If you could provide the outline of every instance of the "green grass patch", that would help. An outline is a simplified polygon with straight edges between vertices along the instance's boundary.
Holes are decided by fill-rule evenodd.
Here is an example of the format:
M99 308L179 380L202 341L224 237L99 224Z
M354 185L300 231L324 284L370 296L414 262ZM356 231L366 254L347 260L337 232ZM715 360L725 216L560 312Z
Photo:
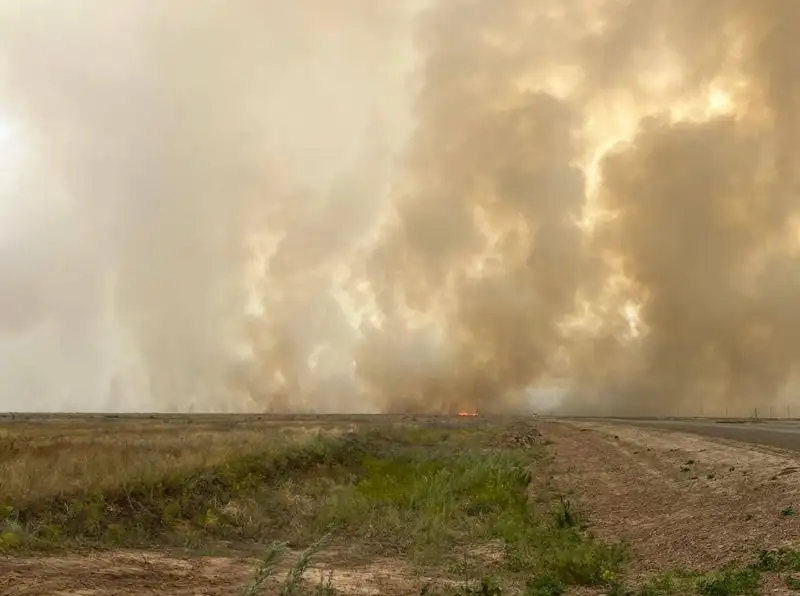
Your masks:
M564 502L553 501L537 507L530 497L532 469L542 471L548 464L541 455L532 458L531 450L482 447L468 451L440 447L423 449L413 445L400 448L396 446L381 453L372 453L364 458L358 481L352 485L339 487L326 504L321 514L327 526L384 552L401 555L420 565L436 565L454 568L466 557L485 574L512 575L528 583L530 594L558 591L569 585L608 585L617 577L623 558L621 547L605 545L584 531L574 510L569 509L569 524L564 518ZM494 560L485 556L493 547L500 551Z
M783 548L772 550L762 550L750 564L732 564L719 570L706 573L692 573L676 571L664 573L652 578L636 590L619 592L633 596L669 596L686 595L709 596L750 596L760 594L763 580L765 574L800 573L800 552L790 549ZM796 579L791 575L787 575L785 582L790 589L796 590Z

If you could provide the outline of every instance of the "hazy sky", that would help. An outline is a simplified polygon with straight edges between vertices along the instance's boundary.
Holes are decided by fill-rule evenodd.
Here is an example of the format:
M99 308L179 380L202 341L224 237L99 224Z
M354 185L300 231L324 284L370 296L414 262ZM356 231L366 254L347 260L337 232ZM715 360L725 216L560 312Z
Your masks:
M799 271L800 47L790 23L800 22L796 0L457 0L395 1L117 0L6 0L0 4L0 410L206 410L315 409L325 411L511 409L524 405L523 390L566 382L565 409L601 412L671 412L686 403L743 409L779 398L793 382L800 359Z

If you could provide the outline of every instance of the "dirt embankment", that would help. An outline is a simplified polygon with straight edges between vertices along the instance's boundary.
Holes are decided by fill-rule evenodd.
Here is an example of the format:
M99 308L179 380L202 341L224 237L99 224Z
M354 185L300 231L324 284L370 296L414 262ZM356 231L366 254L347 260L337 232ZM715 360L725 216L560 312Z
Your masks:
M719 439L711 439L672 431L592 422L573 423L543 423L540 428L555 450L558 483L572 489L576 498L589 513L592 527L602 536L626 541L630 544L634 557L632 573L642 573L679 568L698 571L712 570L734 560L751 557L759 550L795 545L800 539L800 458L791 452Z

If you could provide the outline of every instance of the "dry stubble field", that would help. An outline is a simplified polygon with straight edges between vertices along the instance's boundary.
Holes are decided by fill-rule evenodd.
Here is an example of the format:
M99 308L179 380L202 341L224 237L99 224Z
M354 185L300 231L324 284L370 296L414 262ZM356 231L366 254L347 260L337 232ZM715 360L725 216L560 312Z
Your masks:
M498 595L617 594L781 594L800 587L800 528L796 509L800 500L800 466L796 454L666 431L588 422L545 421L528 418L243 416L5 416L0 421L0 593L9 595L278 594Z

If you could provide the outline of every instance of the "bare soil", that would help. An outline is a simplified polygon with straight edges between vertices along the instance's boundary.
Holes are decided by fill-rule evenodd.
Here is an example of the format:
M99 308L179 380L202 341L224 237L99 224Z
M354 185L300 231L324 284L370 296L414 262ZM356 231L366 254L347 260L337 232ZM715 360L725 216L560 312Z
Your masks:
M572 490L575 500L588 512L592 529L605 538L623 540L630 545L634 559L630 572L642 574L678 568L690 571L710 571L731 562L750 558L761 549L792 547L800 541L800 458L793 452L664 430L590 422L544 423L539 428L556 450L557 483Z
M7 596L101 596L142 596L146 595L205 596L236 595L250 580L257 560L222 557L177 557L166 554L122 551L96 554L52 557L8 558L0 561L0 594ZM338 593L357 595L399 595L418 594L424 583L423 578L417 577L399 561L381 560L350 568L329 569L323 559L305 573L309 585L321 585L330 580ZM276 580L280 581L285 572L276 574Z
M111 596L155 594L187 595L191 594L216 595L235 593L248 577L251 569L247 562L232 559L202 557L187 559L169 557L158 553L114 552L80 556L20 558L7 558L0 562L0 593L10 595L80 595L99 594Z

